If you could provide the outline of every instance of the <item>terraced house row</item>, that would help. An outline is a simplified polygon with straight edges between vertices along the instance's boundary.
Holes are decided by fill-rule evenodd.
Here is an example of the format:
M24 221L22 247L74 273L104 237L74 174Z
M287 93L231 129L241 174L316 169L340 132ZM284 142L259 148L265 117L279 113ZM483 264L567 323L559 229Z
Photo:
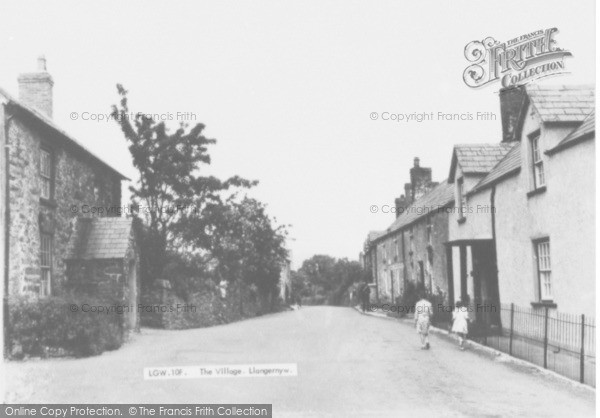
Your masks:
M432 182L432 169L422 167L417 157L402 196L395 201L397 217L386 230L369 232L363 250L363 262L372 274L373 297L380 302L399 301L408 287L424 287L431 297L451 307L459 300L468 301L475 307L472 318L478 329L490 333L507 326L508 316L503 315L501 306L515 305L551 317L555 312L593 317L595 313L595 92L593 86L543 86L529 85L500 91L499 95L502 124L501 142L454 145L447 179Z

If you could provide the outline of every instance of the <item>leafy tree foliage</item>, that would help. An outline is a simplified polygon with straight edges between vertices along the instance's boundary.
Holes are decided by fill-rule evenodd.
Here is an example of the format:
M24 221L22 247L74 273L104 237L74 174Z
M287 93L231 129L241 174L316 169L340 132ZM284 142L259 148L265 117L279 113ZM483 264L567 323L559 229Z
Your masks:
M210 250L218 277L231 282L237 282L244 286L257 289L264 310L270 309L270 304L276 292L282 266L289 255L285 247L287 232L286 226L276 226L274 220L269 217L263 204L256 200L245 196L240 202L229 199L225 210L213 213L214 227L210 235ZM193 246L198 238L205 236L200 232L204 227L203 221L196 218L189 218L182 236L184 241L190 242Z
M181 233L192 218L196 227L195 250L206 249L211 241L210 235L214 228L214 215L225 208L224 193L241 188L249 188L257 183L235 176L223 181L213 176L203 175L204 169L210 163L209 146L216 143L215 139L208 138L204 135L205 125L200 123L191 127L182 123L174 132L170 132L163 122L157 122L150 116L141 113L133 114L129 108L127 92L121 84L116 87L120 96L119 104L113 106L112 115L119 125L128 143L134 166L139 174L139 179L135 185L130 187L132 202L145 226L143 241L144 249L141 262L142 268L142 277L150 281L161 277L167 260L167 251L186 251L191 249L182 247Z
M358 262L345 259L338 259L325 255L315 255L309 259L305 260L299 270L292 275L292 292L299 292L302 296L307 297L315 303L325 303L333 305L339 305L342 303L344 294L352 284L365 280L366 273Z

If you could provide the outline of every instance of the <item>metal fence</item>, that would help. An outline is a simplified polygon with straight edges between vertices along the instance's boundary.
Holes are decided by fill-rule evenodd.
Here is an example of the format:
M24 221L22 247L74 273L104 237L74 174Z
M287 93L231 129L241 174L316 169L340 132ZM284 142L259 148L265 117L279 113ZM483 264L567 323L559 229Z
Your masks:
M572 379L595 387L595 318L582 315L576 315L558 312L547 307L537 308L526 308L510 305L502 304L500 308L502 328L494 335L488 335L480 339L484 344L513 356L544 367Z

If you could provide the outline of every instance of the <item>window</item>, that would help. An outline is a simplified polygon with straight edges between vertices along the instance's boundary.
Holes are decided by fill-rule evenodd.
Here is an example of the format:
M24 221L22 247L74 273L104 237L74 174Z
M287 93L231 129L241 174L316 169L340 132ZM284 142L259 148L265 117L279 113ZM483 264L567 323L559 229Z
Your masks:
M433 226L432 224L428 224L427 227L427 242L429 246L432 246L433 244Z
M411 228L409 236L410 248L410 254L413 254L414 252L415 247L414 246L414 235L412 230Z
M50 200L52 197L53 190L52 177L52 156L51 152L45 149L41 149L40 156L40 166L41 188L41 197Z
M51 293L52 260L52 235L43 233L41 235L40 261L41 277L41 284L39 292L40 296L49 296Z
M101 191L100 183L97 181L95 181L94 184L93 191L95 202L99 202L100 201Z
M393 242L394 248L394 262L398 262L399 258L399 248L398 241L396 238Z
M548 238L535 243L536 252L538 275L540 294L540 301L552 301L552 291L550 246Z
M540 188L545 185L545 176L543 163L541 154L540 145L540 136L539 132L533 136L530 141L531 141L532 163L533 171L534 189Z
M467 201L466 196L464 192L464 180L462 177L457 180L457 188L459 207L459 219L464 219L466 214Z

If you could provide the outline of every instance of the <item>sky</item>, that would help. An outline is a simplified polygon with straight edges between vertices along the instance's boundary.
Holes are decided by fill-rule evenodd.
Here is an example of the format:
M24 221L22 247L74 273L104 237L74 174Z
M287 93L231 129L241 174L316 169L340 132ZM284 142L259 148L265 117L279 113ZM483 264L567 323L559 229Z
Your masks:
M218 141L211 150L212 164L207 173L225 178L236 174L261 183L249 193L267 204L269 213L281 224L291 225L289 246L295 267L315 253L357 259L368 231L387 228L396 216L385 209L401 194L415 156L419 156L422 166L431 167L436 182L448 177L452 145L458 143L500 142L501 134L497 84L477 89L468 88L461 77L468 64L463 52L467 43L491 36L502 42L539 29L557 27L556 43L574 54L566 62L567 74L540 81L544 84L578 84L595 82L595 13L593 1L577 1L577 9L568 1L376 1L176 1L29 2L0 0L0 86L17 96L17 74L36 70L36 58L43 53L54 80L54 121L100 157L132 179L136 178L124 138L115 122L89 120L94 115L107 114L118 99L115 84L122 83L129 91L132 110L148 113L172 115L171 127L187 117L187 122L206 124L206 135ZM399 122L382 119L384 114L423 112L466 113L495 112L497 120Z

